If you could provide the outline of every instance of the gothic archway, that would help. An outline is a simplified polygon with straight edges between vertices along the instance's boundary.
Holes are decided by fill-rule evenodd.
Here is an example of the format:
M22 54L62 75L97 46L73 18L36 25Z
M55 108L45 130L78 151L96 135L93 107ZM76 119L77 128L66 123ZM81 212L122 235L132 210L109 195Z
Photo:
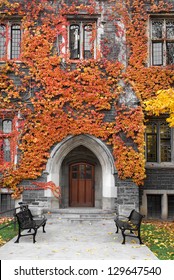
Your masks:
M53 181L57 185L61 185L62 177L61 173L62 167L63 162L69 153L76 148L82 146L88 149L94 154L96 159L99 163L101 167L101 209L114 209L114 200L117 195L117 190L115 186L114 173L116 172L113 157L107 146L100 140L93 136L89 135L79 135L77 136L70 136L65 139L61 142L56 145L52 151L46 167L47 181ZM44 196L51 196L51 193L47 190Z

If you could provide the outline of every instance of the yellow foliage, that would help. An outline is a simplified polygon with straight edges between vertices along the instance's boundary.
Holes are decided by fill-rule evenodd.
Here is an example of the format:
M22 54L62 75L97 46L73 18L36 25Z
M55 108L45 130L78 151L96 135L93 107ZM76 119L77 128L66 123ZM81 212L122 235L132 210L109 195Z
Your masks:
M144 102L145 108L146 111L157 116L161 114L168 114L169 116L167 119L168 122L171 127L174 127L174 89L172 88L167 89L169 90L160 90L157 92L155 97L150 99L149 100Z

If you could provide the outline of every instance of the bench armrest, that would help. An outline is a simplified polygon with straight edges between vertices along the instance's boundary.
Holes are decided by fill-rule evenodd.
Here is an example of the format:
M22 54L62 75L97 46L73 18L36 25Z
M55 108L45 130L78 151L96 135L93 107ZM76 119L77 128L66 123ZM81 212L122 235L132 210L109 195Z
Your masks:
M128 216L122 215L118 215L116 216L120 219L121 218L128 218Z
M129 217L122 215L117 215L114 219L114 221L118 220L122 220L127 221L129 220Z
M45 215L41 214L43 215L35 215L32 217L34 221L35 220L38 219L36 220L40 219L38 220L42 219L46 219Z

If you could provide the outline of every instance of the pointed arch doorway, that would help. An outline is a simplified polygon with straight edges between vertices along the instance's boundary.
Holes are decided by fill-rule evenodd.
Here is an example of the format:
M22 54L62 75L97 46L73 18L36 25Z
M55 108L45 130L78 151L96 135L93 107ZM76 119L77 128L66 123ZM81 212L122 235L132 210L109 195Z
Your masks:
M85 163L93 165L94 167L94 201L93 207L97 208L106 209L115 209L115 199L117 196L117 189L115 186L115 182L114 175L116 172L113 157L110 151L106 145L102 141L91 135L82 134L75 136L69 136L55 146L50 155L46 168L45 172L47 175L47 181L53 181L56 185L61 186L62 192L62 197L61 204L59 204L59 208L66 208L70 206L70 182L69 169L71 164L81 163ZM54 198L50 190L45 190L45 196L50 198L50 209L53 209L57 207L57 202Z
M69 182L70 186L69 191L70 189L69 197L70 201L69 202L70 207L94 207L94 188L95 190L94 181L95 176L94 171L94 165L84 162L80 162L76 163L70 164L69 169Z
M61 165L60 172L60 184L63 186L62 191L62 199L61 204L62 208L73 207L95 207L102 208L102 172L101 165L95 154L89 149L83 145L79 145L70 151L65 157Z

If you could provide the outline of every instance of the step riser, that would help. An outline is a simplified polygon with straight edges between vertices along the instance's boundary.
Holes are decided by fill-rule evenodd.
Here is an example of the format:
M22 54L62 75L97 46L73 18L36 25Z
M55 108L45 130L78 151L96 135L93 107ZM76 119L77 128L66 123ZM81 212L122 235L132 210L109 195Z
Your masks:
M74 223L81 224L95 224L99 222L102 223L100 222L105 223L107 221L113 221L113 219L89 219L83 220L85 219L51 219L51 221L55 223L59 223L61 220L61 223L68 223L70 224Z
M57 220L61 220L61 221L73 223L73 222L84 223L94 223L98 221L105 220L113 220L115 215L113 211L109 211L100 209L92 208L67 208L65 209L56 209L47 215L48 219Z
M95 215L87 214L73 214L75 213L69 214L59 214L55 213L57 214L51 214L47 215L48 219L57 220L65 221L70 222L75 222L84 223L95 222L103 220L112 220L114 219L114 215L108 214L109 215L103 214L93 214Z
M108 218L112 217L111 218L115 216L113 215L92 215L88 214L90 215L84 214L71 214L73 215L69 214L49 214L50 217L55 217L70 218L80 218L84 219L89 218Z

